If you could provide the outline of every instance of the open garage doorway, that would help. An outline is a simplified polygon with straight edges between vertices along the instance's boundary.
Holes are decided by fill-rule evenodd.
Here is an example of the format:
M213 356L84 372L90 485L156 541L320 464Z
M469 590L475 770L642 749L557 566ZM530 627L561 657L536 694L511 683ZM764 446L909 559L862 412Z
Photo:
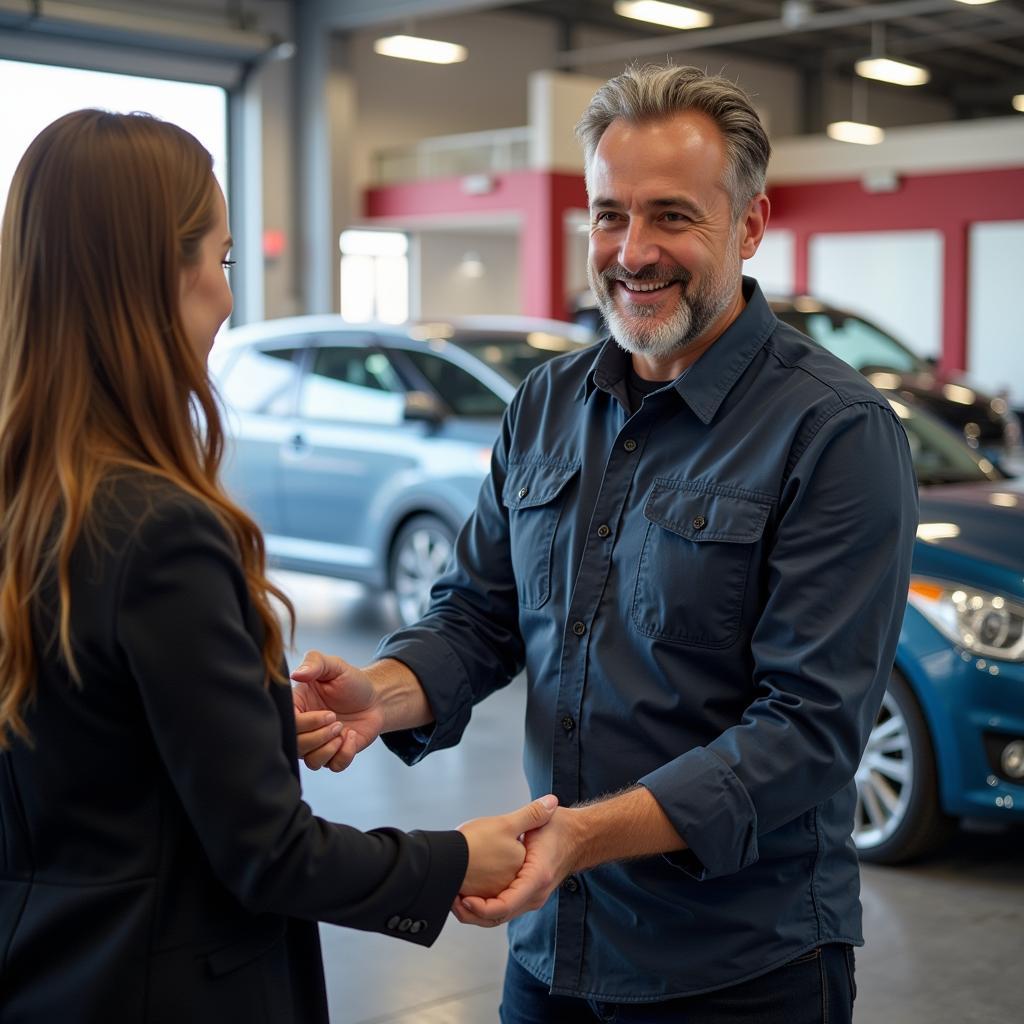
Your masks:
M32 139L49 123L71 110L92 107L119 112L142 111L179 125L195 135L214 157L214 172L227 196L228 192L227 92L216 86L5 60L0 60L0 136L5 141L0 149L0 210L4 207L10 182L18 162Z

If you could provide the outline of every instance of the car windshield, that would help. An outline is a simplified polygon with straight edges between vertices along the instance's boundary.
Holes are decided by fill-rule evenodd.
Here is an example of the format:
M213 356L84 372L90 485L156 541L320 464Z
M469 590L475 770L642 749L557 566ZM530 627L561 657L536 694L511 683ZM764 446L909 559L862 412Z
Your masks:
M901 373L921 373L930 371L929 365L906 348L899 342L870 323L857 317L834 311L809 312L785 311L778 314L780 318L801 330L825 348L862 373L873 368L892 370Z
M519 385L531 370L554 356L586 347L584 343L564 336L544 331L532 331L528 333L491 333L485 334L459 333L449 340L486 364L515 386Z
M890 404L900 418L909 439L915 471L920 486L988 481L1002 479L1003 475L987 460L977 456L963 443L961 439L941 422L903 401L890 397Z

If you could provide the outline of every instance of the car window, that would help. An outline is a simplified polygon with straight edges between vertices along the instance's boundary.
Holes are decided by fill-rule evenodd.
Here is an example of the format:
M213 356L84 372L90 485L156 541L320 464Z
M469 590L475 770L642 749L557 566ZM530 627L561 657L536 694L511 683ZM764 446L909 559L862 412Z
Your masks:
M245 348L230 362L218 383L220 393L228 406L238 411L274 415L286 415L299 370L296 356L302 349L291 347L278 349Z
M516 334L485 336L475 336L469 333L456 335L451 341L485 363L517 387L535 367L555 356L586 347L584 343L563 336L542 331L534 331L527 334Z
M927 365L888 335L869 323L857 317L821 312L792 315L783 312L779 317L800 329L825 348L861 372L867 367L885 368L904 373L922 372L928 369ZM803 322L797 322L798 316Z
M403 349L402 353L423 375L441 398L457 416L470 417L486 417L501 416L505 409L505 402L488 387L467 371L446 359L429 352Z
M920 485L976 482L1001 478L1000 474L986 461L978 458L966 446L959 435L950 430L941 422L896 399L890 398L890 404L899 416L909 439L915 471Z
M402 384L386 355L380 352L361 347L325 346L316 349L312 366L303 383L299 403L299 414L309 418L393 425L401 422L404 416L405 399Z

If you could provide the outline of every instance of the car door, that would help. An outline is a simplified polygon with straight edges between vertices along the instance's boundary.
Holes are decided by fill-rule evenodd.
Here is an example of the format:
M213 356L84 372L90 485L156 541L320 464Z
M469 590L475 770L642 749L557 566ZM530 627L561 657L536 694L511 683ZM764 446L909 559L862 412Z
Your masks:
M214 379L224 406L223 419L226 437L225 455L221 470L222 481L228 491L255 519L268 539L284 530L284 515L280 450L292 433L292 418L300 372L300 364L306 338L280 339L273 344L245 346L223 360L223 368Z
M404 484L417 475L425 425L405 418L406 390L387 355L374 345L372 335L353 334L320 338L312 348L299 390L294 426L282 452L282 477L287 541L278 550L293 564L303 563L309 569L357 579L382 581L384 571L379 558L379 536L391 501Z

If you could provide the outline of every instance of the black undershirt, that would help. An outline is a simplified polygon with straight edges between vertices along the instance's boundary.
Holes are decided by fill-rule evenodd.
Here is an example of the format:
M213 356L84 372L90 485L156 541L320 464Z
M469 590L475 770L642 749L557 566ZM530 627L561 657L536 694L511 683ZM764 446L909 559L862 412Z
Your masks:
M631 365L627 371L626 384L631 416L638 411L643 401L644 397L664 387L670 381L666 380L647 380L639 376Z

